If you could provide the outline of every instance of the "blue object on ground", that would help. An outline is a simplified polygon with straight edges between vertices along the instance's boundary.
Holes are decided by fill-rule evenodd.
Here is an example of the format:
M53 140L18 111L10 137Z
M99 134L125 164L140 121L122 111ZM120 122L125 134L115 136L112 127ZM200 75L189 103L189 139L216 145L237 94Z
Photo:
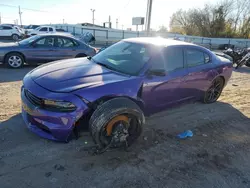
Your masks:
M192 137L193 136L193 132L190 130L186 130L188 131L184 131L184 132L177 135L178 138L183 139L188 137Z

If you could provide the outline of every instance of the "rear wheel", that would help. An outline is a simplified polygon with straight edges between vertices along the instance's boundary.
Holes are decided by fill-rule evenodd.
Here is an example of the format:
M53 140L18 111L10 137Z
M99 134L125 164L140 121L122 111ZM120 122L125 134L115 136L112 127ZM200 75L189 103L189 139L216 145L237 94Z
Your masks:
M8 53L5 59L5 64L10 68L15 68L13 69L20 68L22 67L24 63L24 59L22 55L18 53L10 53L9 55Z
M19 38L20 37L16 34L13 34L12 37L13 40L17 41Z
M95 143L98 145L99 149L104 150L109 147L113 148L120 147L127 147L133 144L141 134L143 125L145 120L143 113L138 105L129 99L121 97L122 98L118 98L112 99L104 103L97 107L97 108L92 115L89 122L89 126L91 134Z
M217 101L217 100L220 96L224 86L224 82L223 78L219 77L214 80L209 88L205 93L203 101L205 103L212 103Z
M248 67L250 67L250 60L248 60L248 61L245 65Z

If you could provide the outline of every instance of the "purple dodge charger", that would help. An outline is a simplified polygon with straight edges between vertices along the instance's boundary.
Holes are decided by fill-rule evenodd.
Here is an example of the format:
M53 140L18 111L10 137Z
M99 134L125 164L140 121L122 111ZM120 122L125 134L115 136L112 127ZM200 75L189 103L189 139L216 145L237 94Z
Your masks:
M111 46L92 57L62 60L39 66L27 74L24 78L21 90L22 106L22 116L29 129L42 137L49 139L68 142L73 136L77 134L81 127L87 126L96 144L101 148L123 146L125 143L128 147L140 136L146 116L156 113L176 104L184 103L191 100L200 100L205 103L212 103L217 100L232 74L232 62L216 55L207 49L193 44L160 38L136 38L123 40Z

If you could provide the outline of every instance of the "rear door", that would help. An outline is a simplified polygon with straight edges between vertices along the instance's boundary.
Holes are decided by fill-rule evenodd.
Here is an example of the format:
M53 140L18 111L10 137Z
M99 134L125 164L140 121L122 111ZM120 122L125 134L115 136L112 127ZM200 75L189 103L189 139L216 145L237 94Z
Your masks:
M84 53L84 51L78 51L78 45L74 40L67 37L58 36L57 38L56 49L55 47L57 59L62 59L75 58L77 54Z
M188 75L186 78L186 86L184 87L188 88L189 92L187 94L191 97L197 97L199 98L207 89L210 85L215 73L213 65L211 61L211 57L210 54L203 50L199 48L193 47L190 47L186 48L185 53L186 65L188 69Z
M48 27L48 31L49 33L53 33L54 31L52 27Z
M42 37L40 38L31 45L30 46L25 52L27 60L30 62L39 63L43 63L55 60L57 60L57 57L55 45L56 37L52 36L45 36L47 37Z

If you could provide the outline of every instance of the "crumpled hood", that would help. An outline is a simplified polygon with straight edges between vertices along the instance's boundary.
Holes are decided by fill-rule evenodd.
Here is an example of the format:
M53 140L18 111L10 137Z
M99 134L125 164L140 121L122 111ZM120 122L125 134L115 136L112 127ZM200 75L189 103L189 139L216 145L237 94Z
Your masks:
M51 91L58 92L70 92L78 89L98 86L113 82L124 80L130 78L111 71L101 66L94 63L86 58L76 58L74 59L62 60L43 65L38 67L30 72L29 74L36 83L42 87Z

